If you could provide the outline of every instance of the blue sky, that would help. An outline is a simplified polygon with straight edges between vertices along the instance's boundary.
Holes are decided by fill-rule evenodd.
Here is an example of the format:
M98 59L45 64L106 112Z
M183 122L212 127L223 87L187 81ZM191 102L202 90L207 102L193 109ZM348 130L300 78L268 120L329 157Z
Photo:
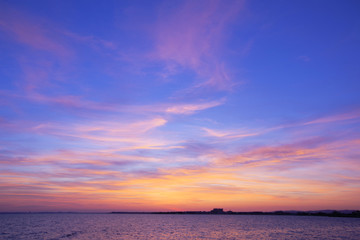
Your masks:
M205 210L220 206L231 210L342 209L359 209L360 93L359 75L360 5L357 1L147 1L4 1L0 2L0 157L1 211L27 211L68 210L85 211L130 210Z

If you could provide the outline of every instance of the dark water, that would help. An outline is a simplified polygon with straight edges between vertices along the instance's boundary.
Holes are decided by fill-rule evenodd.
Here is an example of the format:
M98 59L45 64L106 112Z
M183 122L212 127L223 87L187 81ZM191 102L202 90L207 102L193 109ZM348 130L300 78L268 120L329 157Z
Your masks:
M360 219L348 218L314 217L302 216L285 216L207 215L179 215L105 214L0 214L0 239L124 239L257 239L360 239Z

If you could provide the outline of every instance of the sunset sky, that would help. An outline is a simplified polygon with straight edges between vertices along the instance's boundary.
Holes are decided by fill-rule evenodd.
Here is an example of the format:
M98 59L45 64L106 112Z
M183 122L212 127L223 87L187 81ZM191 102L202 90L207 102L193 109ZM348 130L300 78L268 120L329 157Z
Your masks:
M0 0L0 212L13 211L157 211L210 210L215 207L236 211L310 210L329 209L360 209L360 2L356 0L235 1L230 0L144 1Z

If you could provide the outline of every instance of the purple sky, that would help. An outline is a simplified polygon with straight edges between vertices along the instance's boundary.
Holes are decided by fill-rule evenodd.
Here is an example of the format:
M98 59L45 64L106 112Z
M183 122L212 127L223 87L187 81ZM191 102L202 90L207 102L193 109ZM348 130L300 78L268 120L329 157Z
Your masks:
M360 209L360 3L356 1L247 1L217 0L177 1L19 1L0 0L0 211L94 211L207 210L217 207L241 211L263 210Z

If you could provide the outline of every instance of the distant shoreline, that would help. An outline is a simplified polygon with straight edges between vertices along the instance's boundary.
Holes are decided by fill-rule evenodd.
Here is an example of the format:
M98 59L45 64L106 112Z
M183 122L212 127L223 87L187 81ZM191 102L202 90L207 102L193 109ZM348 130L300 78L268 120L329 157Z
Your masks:
M283 211L265 212L259 211L245 212L221 211L217 211L211 210L213 211L182 211L160 212L111 212L111 214L165 214L188 215L278 215L301 216L316 216L339 217L343 217L360 218L360 210L348 211L350 210L344 211L329 210L317 211Z
M213 211L174 211L160 212L162 211L154 212L145 212L141 211L137 212L132 211L132 212L121 211L105 212L70 212L72 211L64 212L30 212L32 211L26 212L0 212L0 214L147 214L170 215L267 215L290 216L318 216L335 217L339 217L360 218L360 210L330 210L308 211L282 211L264 212L260 211L238 212L217 210Z

